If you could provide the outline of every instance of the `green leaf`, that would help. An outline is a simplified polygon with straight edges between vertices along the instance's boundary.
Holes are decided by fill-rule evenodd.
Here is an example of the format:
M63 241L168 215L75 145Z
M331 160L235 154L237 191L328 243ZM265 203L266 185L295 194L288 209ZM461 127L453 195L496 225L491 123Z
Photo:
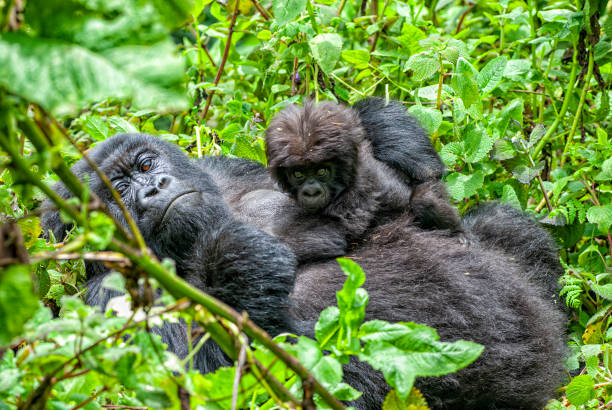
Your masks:
M340 312L340 333L338 338L341 344L340 347L355 351L359 349L359 340L356 338L358 326L362 323L365 316L365 309L369 300L367 292L361 287L365 281L365 275L360 267L356 263L349 259L343 258L338 258L337 260L341 268L347 277L342 289L336 293L338 307Z
M410 57L405 66L403 71L411 70L413 73L412 79L418 82L426 80L430 78L439 71L440 67L439 60L429 56L421 54L417 54Z
M600 181L605 180L612 180L612 157L607 159L602 163L601 168L601 173L600 171L594 179Z
M38 299L35 293L29 266L25 265L10 265L0 270L0 346L7 346L17 336L23 331L23 326L36 312L38 308Z
M164 390L158 389L151 386L141 386L136 392L136 397L140 400L147 406L157 409L166 408L172 406L172 402Z
M536 124L536 126L535 126L530 134L528 146L531 147L537 144L538 141L545 135L546 131L546 127L542 124Z
M459 155L463 155L463 143L454 141L456 142L451 142L443 146L442 150L440 152L440 156L444 163L450 167L454 166L458 159Z
M483 346L475 343L461 340L452 343L440 342L435 330L425 325L412 323L402 323L392 324L381 321L371 321L364 324L360 330L361 341L365 343L363 351L359 356L361 360L368 362L371 366L383 373L388 383L397 390L400 399L406 399L411 390L416 377L427 376L438 376L454 372L472 363L484 350Z
M525 184L529 184L531 180L537 176L541 172L544 167L544 163L542 161L534 167L529 167L525 165L519 165L513 169L512 173L521 183Z
M45 39L33 39L21 33L2 33L0 37L0 85L30 101L37 103L56 114L76 113L82 106L109 98L132 99L136 108L153 107L160 111L168 111L186 108L186 94L178 87L168 88L153 81L148 77L133 76L123 67L117 65L105 57L78 46ZM140 55L130 54L128 50L124 50L123 60L132 60L133 65L150 63L140 60ZM170 55L158 54L155 59L160 65ZM171 79L176 73L167 73Z
M594 381L591 376L587 374L588 375L579 375L573 378L569 385L567 387L566 393L566 397L571 404L578 406L584 404L595 397Z
M471 123L464 131L464 142L463 140L464 147L465 161L471 163L475 163L483 159L489 152L493 144L490 137L487 135L486 130L473 125L475 123Z
M500 160L500 161L509 159L515 157L517 153L512 143L505 139L500 139L495 141L493 145L492 158L496 160Z
M405 400L402 400L395 389L391 390L387 395L384 401L382 406L382 410L429 410L429 408L426 401L423 397L420 391L415 388L413 388L408 396Z
M608 231L612 222L612 204L606 204L608 205L590 207L587 212L587 218L589 222L598 224L603 231L606 232Z
M481 171L477 171L471 175L465 175L457 172L447 175L446 182L450 195L456 200L461 200L465 198L468 198L474 195L478 189L482 187L484 180L484 175Z
M604 298L608 300L612 300L612 284L608 284L600 285L593 283L591 284L590 285L592 290L599 295Z
M481 70L477 77L477 82L482 95L485 96L493 90L499 85L503 78L504 71L508 60L506 56L499 56L489 61Z
M340 35L331 33L326 33L324 34L319 34L309 41L309 43L313 56L325 74L330 74L340 57L343 40Z
M510 205L519 210L523 210L522 209L520 202L516 193L513 187L509 185L505 184L503 188L503 192L501 200L502 202L510 204Z
M456 91L457 95L461 98L466 109L470 109L468 108L479 99L479 94L478 85L474 78L475 74L472 70L473 68L465 59L459 58L457 65L457 71L451 81L451 87ZM461 66L461 71L459 70Z
M369 66L370 53L365 50L345 50L347 51L342 51L341 55L343 59L354 66L358 69L363 69Z
M432 108L427 108L421 105L415 105L407 110L408 113L416 117L421 125L430 135L437 131L440 126L442 122L442 115L439 110Z
M273 9L274 17L276 22L279 26L283 26L289 22L293 20L302 13L305 9L307 0L273 0Z
M102 141L110 137L111 133L109 125L101 117L93 115L87 115L84 122L84 126L86 131L91 137L97 141Z
M340 313L339 309L335 306L330 306L322 311L316 324L315 325L315 336L322 349L327 347L337 339L337 335L340 325L339 323Z

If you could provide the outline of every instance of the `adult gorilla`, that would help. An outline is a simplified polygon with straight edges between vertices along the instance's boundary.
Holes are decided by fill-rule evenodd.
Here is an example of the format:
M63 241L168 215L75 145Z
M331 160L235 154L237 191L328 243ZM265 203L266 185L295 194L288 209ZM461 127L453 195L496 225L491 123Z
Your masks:
M461 245L457 240L435 231L424 231L401 219L376 229L369 240L350 256L362 265L368 276L365 286L371 297L366 317L394 321L415 321L435 326L443 340L465 339L485 344L485 352L475 363L453 375L418 380L417 384L433 408L540 408L552 395L561 378L564 347L562 316L540 288L529 285L520 266L501 253ZM335 303L335 292L340 289L344 278L335 261L305 264L300 267L292 295L287 299L293 277L293 260L290 253L273 238L234 219L220 198L222 194L209 175L198 168L175 146L145 135L118 135L98 145L88 154L107 173L143 232L146 241L158 256L175 258L179 275L236 308L246 310L254 321L273 334L285 330L311 334L313 324L322 308ZM380 408L387 389L379 374L363 364L353 363L345 367L347 381L365 393L355 406L364 409ZM82 159L73 168L80 177L88 176L92 188L120 220L120 214L109 193ZM217 346L208 342L206 349L198 353L196 364L201 371L209 371L227 362ZM226 158L209 160L201 167L216 170L218 175L239 175L247 163ZM88 303L101 304L110 297L108 291L99 287L102 274L90 269ZM161 337L179 355L185 354L187 346L176 325L166 325ZM60 237L66 228L56 212L43 215L43 225ZM247 172L242 180L232 180L233 196L238 190L249 191L245 182L258 177ZM285 314L290 303L294 324ZM55 188L65 197L69 194L61 185Z

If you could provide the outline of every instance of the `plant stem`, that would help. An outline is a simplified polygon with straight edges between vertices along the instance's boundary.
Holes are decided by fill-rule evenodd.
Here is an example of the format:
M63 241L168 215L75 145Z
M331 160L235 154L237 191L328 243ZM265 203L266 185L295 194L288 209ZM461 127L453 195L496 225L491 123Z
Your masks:
M317 35L320 34L320 29L317 24L314 11L311 2L311 0L307 0L306 6L310 21L313 29Z
M593 51L592 46L589 50L589 56L587 72L584 81L578 106L569 134L568 133L566 144L563 151L560 164L560 168L564 166L567 157L566 154L573 139L574 133L577 127L578 121L581 116L586 94L588 90L591 77L593 72L594 60Z
M236 0L236 2L232 16L229 28L227 39L224 50L223 56L216 75L214 81L214 86L217 86L219 82L225 66L228 57L235 25L239 9L240 0ZM205 119L211 103L215 90L211 90L208 94L204 110L202 111L201 118Z
M548 141L562 120L564 115L567 110L573 92L577 71L578 64L577 63L577 46L573 44L574 50L568 87L564 97L563 103L558 115L553 123L535 147L532 155L535 157L541 152L544 146Z

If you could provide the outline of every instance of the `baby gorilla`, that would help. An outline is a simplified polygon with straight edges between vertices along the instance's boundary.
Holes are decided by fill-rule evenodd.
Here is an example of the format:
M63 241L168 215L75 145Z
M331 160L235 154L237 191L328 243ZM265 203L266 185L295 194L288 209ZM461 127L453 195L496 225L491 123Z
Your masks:
M406 210L411 209L414 224L430 229L448 229L452 232L461 230L461 223L457 211L450 205L444 186L435 180L441 176L442 165L428 175L411 175L390 161L391 166L375 158L371 141L377 144L383 143L385 135L373 129L370 122L378 116L385 126L384 108L376 104L366 104L367 100L356 110L329 102L315 105L307 101L303 108L291 106L279 113L272 121L266 132L268 166L274 179L282 190L290 195L307 213L325 216L338 223L340 232L350 241L359 240L367 229L393 219ZM412 128L405 132L415 131L416 135L402 135L405 139L426 137L423 131ZM361 117L370 125L367 133L362 125ZM439 160L427 138L427 143L435 158ZM423 163L423 168L427 169L428 163ZM381 131L389 128L382 125Z

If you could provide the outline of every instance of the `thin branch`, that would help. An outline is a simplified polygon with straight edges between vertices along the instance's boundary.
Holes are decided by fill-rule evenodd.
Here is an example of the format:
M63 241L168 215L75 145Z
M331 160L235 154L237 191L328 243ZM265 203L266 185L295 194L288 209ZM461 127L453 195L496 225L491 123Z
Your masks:
M214 81L214 86L217 86L219 82L225 66L228 57L235 25L239 9L240 0L236 0L236 2L230 23L229 30L221 62ZM209 109L215 90L211 90L208 94L206 102L205 107L201 115L201 119L205 119Z
M253 3L255 7L266 21L270 20L270 17L265 10L259 3L257 0L252 0L252 4Z

